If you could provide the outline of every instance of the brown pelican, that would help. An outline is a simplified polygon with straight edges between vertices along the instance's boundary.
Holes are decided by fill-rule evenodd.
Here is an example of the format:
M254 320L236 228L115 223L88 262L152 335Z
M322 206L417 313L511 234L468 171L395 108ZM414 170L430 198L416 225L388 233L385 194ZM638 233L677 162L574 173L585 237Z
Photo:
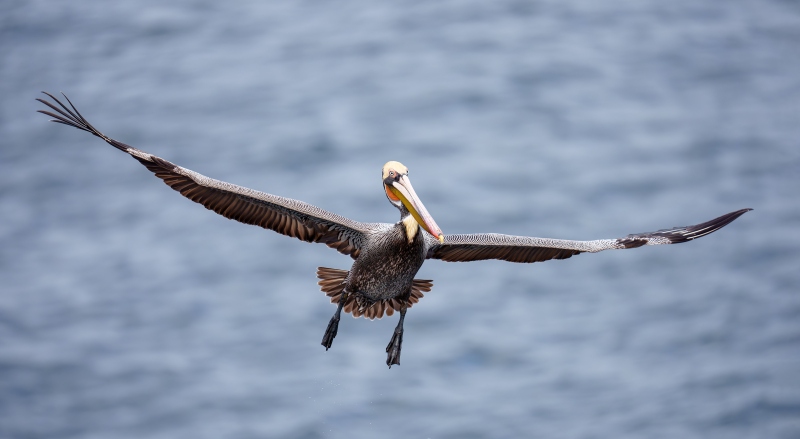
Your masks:
M408 176L408 169L399 162L391 161L383 166L381 179L385 194L391 204L400 211L400 221L394 224L357 222L303 202L258 191L210 178L108 137L92 126L64 95L71 109L50 94L45 92L59 107L43 99L36 99L56 112L39 110L57 122L89 132L136 159L169 186L191 200L230 219L258 226L309 242L321 242L355 259L349 271L322 267L317 268L320 288L338 306L324 333L322 345L329 349L337 332L341 311L372 319L399 312L399 320L387 349L387 365L399 364L403 337L403 323L406 311L431 289L432 281L413 278L426 259L437 259L460 262L493 259L524 263L568 258L579 253L686 242L709 234L725 226L751 209L741 209L700 224L629 235L624 238L578 241L517 236L490 233L476 234L444 235L415 193Z

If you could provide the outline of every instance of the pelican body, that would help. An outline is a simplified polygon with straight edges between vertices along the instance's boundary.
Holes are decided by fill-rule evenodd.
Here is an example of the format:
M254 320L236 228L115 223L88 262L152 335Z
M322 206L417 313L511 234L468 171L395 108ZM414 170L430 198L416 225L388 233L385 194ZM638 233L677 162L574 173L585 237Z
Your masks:
M382 185L388 201L401 213L398 223L363 223L346 218L303 202L250 189L210 178L108 137L96 129L79 113L66 96L68 107L52 95L45 92L56 104L43 99L36 99L54 111L39 110L57 122L89 132L136 159L169 186L186 197L225 217L247 224L255 225L308 242L321 242L354 259L350 270L319 267L317 273L321 290L338 306L324 333L322 344L328 350L337 334L342 310L354 317L379 318L399 312L400 318L387 348L387 366L399 365L403 336L403 323L407 310L420 300L432 287L432 281L413 278L427 258L459 262L495 259L521 263L528 263L568 258L579 253L686 242L706 235L720 229L751 209L741 209L700 224L629 235L623 238L580 241L505 235L492 233L453 235L444 235L416 194L408 177L408 168L396 161L387 162L382 168Z

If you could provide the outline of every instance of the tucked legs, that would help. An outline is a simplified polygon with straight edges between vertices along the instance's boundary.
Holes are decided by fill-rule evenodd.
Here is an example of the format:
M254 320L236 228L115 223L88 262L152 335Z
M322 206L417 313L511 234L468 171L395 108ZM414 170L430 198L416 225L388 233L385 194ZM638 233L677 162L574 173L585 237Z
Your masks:
M348 294L347 291L344 291L341 296L339 300L336 312L330 320L322 340L321 344L326 347L326 352L331 346L333 340L337 334L338 330L338 326L340 319L340 315L344 305L346 302Z

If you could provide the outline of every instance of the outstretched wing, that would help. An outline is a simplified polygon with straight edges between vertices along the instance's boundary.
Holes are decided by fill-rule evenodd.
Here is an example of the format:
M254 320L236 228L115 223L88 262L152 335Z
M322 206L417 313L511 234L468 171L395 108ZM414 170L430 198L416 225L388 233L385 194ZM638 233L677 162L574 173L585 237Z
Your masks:
M578 241L493 234L467 234L446 236L441 244L433 238L428 239L429 247L427 258L439 259L451 262L460 262L495 259L521 263L539 262L554 259L565 259L583 252L597 252L610 249L623 249L640 247L646 245L655 245L681 243L702 237L720 229L751 209L747 208L726 214L712 220L700 224L629 235L623 238L586 241Z
M255 225L308 242L320 242L356 259L366 239L366 233L379 225L354 221L303 202L266 193L210 178L110 138L96 129L82 116L65 95L71 110L51 94L43 92L58 104L61 108L43 99L36 99L56 112L38 111L54 118L52 121L78 128L99 137L111 145L135 158L169 186L186 197L225 217L244 223Z

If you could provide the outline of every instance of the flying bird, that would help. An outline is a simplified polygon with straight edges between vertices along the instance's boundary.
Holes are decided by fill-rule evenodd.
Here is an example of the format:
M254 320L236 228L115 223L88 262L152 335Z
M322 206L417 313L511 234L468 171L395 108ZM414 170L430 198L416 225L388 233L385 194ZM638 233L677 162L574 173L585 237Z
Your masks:
M592 253L612 249L627 249L650 245L683 243L715 232L751 209L741 209L700 224L629 235L621 238L579 241L508 235L492 233L444 235L416 194L408 177L408 169L399 162L389 161L382 168L381 183L387 199L401 214L397 223L364 223L349 219L300 201L266 193L210 178L108 137L90 124L64 94L68 107L51 94L43 92L57 103L36 99L54 111L38 110L58 122L88 132L134 158L181 195L225 217L247 224L255 225L308 242L323 243L352 258L354 262L349 270L319 267L317 273L321 289L337 307L324 333L322 344L328 350L337 334L341 312L372 319L399 312L399 321L386 348L388 366L399 365L404 331L403 324L406 312L432 288L432 281L413 278L426 259L438 259L450 262L461 262L494 259L520 263L530 263L556 259L566 259L581 253Z

